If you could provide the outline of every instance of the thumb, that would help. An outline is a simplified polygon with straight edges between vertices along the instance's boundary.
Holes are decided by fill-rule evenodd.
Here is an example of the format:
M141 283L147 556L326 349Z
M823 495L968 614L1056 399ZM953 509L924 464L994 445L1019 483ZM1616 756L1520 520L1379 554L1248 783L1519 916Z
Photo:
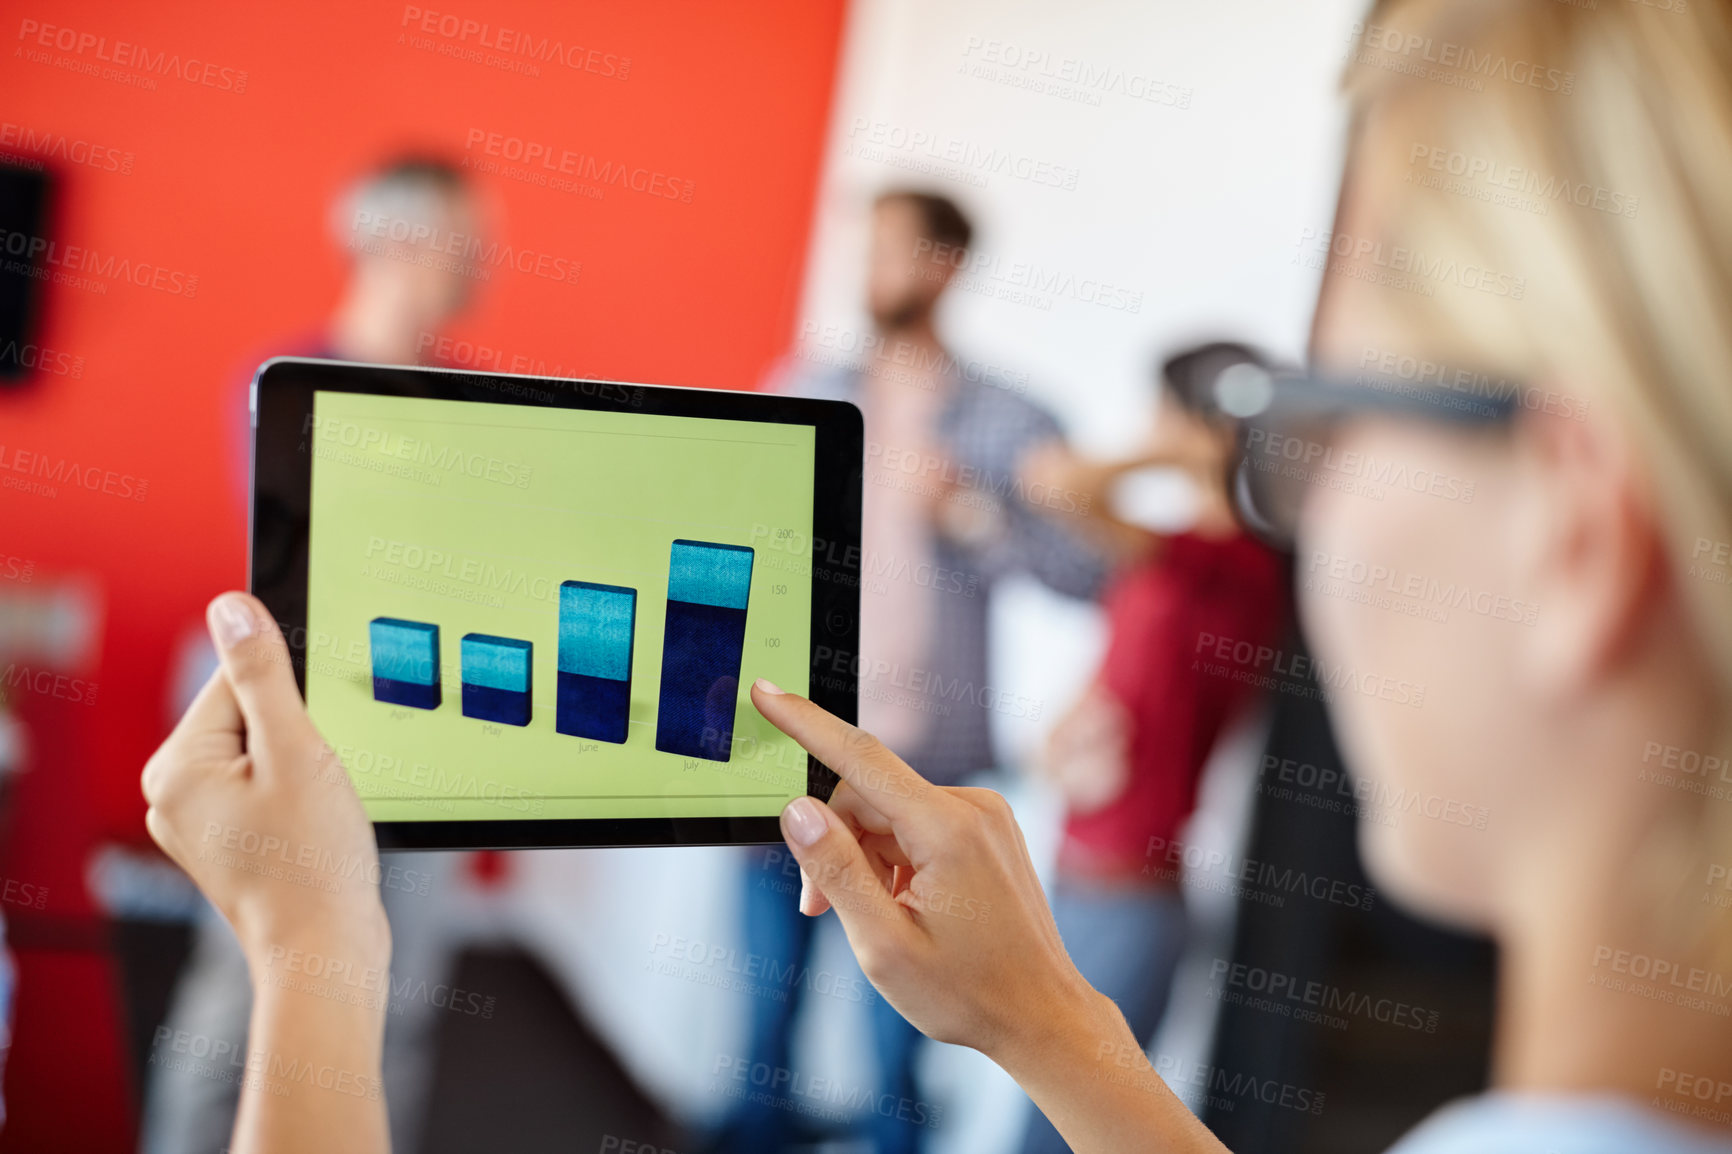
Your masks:
M812 797L799 797L784 809L780 823L787 843L809 885L818 891L836 912L858 957L866 950L877 953L897 942L913 928L908 911L895 899L876 874L856 837L830 808Z
M284 734L309 723L292 668L289 651L279 628L261 602L245 593L231 592L218 596L207 609L207 622L227 679L239 705L249 737L248 748L256 750L268 734Z

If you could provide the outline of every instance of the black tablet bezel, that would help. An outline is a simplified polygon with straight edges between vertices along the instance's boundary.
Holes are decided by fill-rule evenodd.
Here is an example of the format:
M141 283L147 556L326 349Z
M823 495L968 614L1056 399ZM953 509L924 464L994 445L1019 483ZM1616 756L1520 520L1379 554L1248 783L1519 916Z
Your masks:
M414 367L381 366L304 358L274 358L261 365L253 379L250 403L253 430L249 514L249 588L271 610L288 643L297 685L305 695L306 629L313 398L315 390L513 405L796 424L814 427L816 441L812 537L811 700L852 723L856 717L859 602L863 429L859 410L849 403L754 393ZM374 822L380 849L501 849L609 846L761 844L781 842L778 817L669 818ZM832 770L808 755L808 794L827 800L837 780Z

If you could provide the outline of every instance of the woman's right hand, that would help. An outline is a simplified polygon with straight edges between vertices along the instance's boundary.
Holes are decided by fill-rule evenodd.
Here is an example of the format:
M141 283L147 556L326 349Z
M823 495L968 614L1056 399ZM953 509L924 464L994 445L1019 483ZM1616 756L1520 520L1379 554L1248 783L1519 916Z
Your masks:
M801 696L783 693L760 680L751 695L761 713L842 777L828 806L811 798L795 799L784 812L781 827L805 877L800 908L812 916L835 908L866 976L911 1023L935 1039L974 1047L994 1057L1014 1052L1045 1017L1073 1015L1101 1000L1072 964L1061 942L1011 807L996 791L932 786L866 732L835 717Z
M1009 803L993 790L933 787L873 737L808 701L759 680L751 692L758 711L842 778L828 805L808 797L794 799L782 813L782 830L805 878L800 907L810 916L834 908L866 977L901 1014L929 1037L982 1050L1012 1075L1079 1154L1155 1150L1171 1154L1224 1154L1224 1149L1158 1077L1116 1006L1084 981L1063 946Z

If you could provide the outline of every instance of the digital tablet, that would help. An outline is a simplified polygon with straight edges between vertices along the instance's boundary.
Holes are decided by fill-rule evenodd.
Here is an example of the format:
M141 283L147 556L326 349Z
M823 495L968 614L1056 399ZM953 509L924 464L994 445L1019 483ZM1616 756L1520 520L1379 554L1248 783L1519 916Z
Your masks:
M829 796L835 776L761 717L748 699L751 682L762 676L849 720L855 717L863 437L859 412L850 404L747 393L281 358L264 363L254 377L250 586L281 624L310 715L354 783L385 849L759 843L780 840L778 813L796 795Z

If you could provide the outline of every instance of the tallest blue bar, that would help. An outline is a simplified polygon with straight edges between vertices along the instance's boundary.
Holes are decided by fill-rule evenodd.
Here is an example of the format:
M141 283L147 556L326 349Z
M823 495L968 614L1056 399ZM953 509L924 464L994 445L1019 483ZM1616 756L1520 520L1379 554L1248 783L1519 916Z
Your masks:
M743 650L754 551L749 547L676 539L671 549L656 737L658 751L717 761L729 761Z

